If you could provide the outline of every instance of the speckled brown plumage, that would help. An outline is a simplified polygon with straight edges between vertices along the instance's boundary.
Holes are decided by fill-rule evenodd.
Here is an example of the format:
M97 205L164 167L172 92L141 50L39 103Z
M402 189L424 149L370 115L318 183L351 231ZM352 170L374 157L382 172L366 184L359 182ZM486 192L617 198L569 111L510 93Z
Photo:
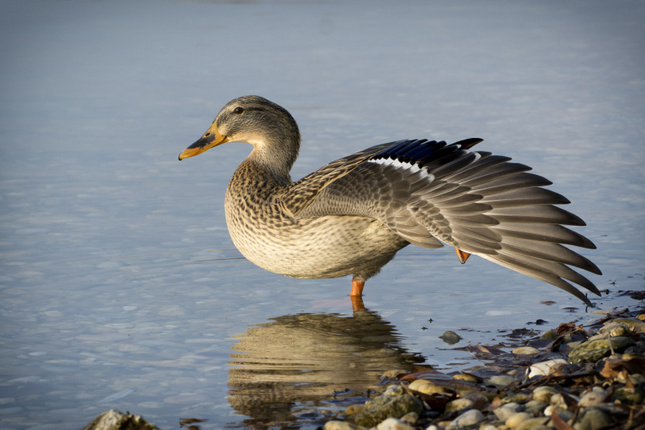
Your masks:
M588 299L571 282L598 294L595 285L569 266L600 274L600 270L590 261L563 245L595 248L589 240L563 225L585 225L580 218L555 206L568 203L566 198L545 188L551 182L529 172L529 166L510 162L510 158L470 150L481 139L469 139L452 144L423 140L405 140L375 146L330 163L296 182L292 182L289 172L298 155L300 136L296 122L285 109L261 97L245 96L229 102L220 112L207 133L179 156L181 160L228 141L250 142L254 147L249 157L240 164L228 186L225 203L226 220L234 244L247 259L266 270L297 278L326 278L350 275L361 282L373 276L403 248L410 243L427 248L435 248L447 244L459 250L460 257L475 254L501 265L560 287L589 303Z

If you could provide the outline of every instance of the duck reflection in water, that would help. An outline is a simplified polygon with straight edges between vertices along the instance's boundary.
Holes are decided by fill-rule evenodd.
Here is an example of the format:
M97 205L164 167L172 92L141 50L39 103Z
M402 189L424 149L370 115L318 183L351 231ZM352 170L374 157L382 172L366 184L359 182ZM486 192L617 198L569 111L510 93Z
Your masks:
M298 314L272 318L269 322L252 326L243 334L236 336L239 341L232 348L229 376L229 403L236 412L249 417L242 425L257 428L304 421L299 413L319 407L329 408L333 406L334 393L348 392L355 397L366 396L385 371L395 369L410 369L425 361L421 355L408 352L400 344L400 338L394 326L374 312L362 308L351 316L336 314Z

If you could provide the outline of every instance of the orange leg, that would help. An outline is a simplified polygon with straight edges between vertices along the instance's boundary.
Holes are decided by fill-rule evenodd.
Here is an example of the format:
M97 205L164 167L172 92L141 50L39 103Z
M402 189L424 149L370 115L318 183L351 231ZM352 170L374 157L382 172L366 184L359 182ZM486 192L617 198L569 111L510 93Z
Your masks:
M465 251L463 251L457 248L455 248L458 258L461 264L464 264L467 260L471 254Z
M364 287L365 281L363 280L359 280L354 278L352 281L352 288L350 294L350 298L352 305L353 311L356 311L364 309L364 304L362 298L362 292Z
M352 288L350 294L350 296L358 296L358 297L362 296L362 292L364 288L365 281L354 278L353 280L352 278Z

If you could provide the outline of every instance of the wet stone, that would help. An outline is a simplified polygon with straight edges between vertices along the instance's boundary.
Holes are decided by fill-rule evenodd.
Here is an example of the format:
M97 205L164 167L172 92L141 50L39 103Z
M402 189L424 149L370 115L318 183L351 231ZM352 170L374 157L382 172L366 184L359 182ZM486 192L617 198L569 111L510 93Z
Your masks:
M635 341L627 337L614 337L609 340L605 339L600 339L582 343L572 350L569 355L569 362L575 364L589 362L596 362L611 353L613 347L614 352L619 352L623 350L627 347L634 344Z
M430 381L422 379L418 379L409 384L409 389L422 393L430 395L431 394L448 392L449 390L447 388L435 385Z
M598 408L588 408L583 411L581 415L573 426L577 430L601 430L609 427L613 424L612 420L605 412Z
M517 347L512 350L512 353L516 355L533 355L539 353L539 350L533 347Z
M537 417L533 418L529 418L520 423L515 429L518 430L547 430L549 427L545 424L550 421L548 417Z
M417 422L419 418L419 414L415 412L409 412L399 419L404 422L408 424L413 425Z
M452 412L468 409L472 407L474 402L467 398L461 398L450 401L446 404L445 413Z
M377 430L415 430L415 428L406 423L399 419L393 418L388 418L376 426Z
M621 403L632 404L638 404L642 403L645 399L645 392L638 389L631 388L625 387L621 387L616 390L611 398L615 401L620 401Z
M159 428L149 423L140 416L131 414L129 412L125 414L116 410L112 409L100 415L91 423L85 426L83 430L118 430L122 429L135 430L160 430Z
M447 426L447 430L454 430L469 426L473 426L479 423L484 420L484 416L481 411L474 409L465 412L460 415Z
M546 403L550 403L551 398L554 394L558 394L558 391L554 388L547 386L543 386L541 387L537 387L533 392L533 399Z
M373 426L390 417L399 418L411 412L419 414L423 412L423 405L419 399L404 392L400 386L391 386L384 394L370 401L366 402L363 411L356 415L354 419L356 424L367 427Z
M558 370L567 364L566 360L562 359L554 359L532 364L527 371L529 379L538 376L547 376Z
M440 336L439 337L446 343L450 345L452 345L458 343L461 339L461 337L453 331L446 331Z
M527 412L535 415L544 411L544 410L548 405L547 403L539 400L534 400L529 401L524 405Z
M592 391L585 393L581 398L578 404L579 406L584 407L594 406L604 402L605 398L607 397L607 393L602 388L598 387L593 387Z
M324 425L323 429L326 430L356 430L358 427L354 424L342 421L329 421Z
M515 382L515 380L513 377L506 375L498 375L491 377L488 381L489 384L501 387L505 387Z
M510 428L515 428L519 426L522 422L528 420L532 416L525 412L519 412L512 415L505 421L505 425Z
M517 413L521 412L523 409L523 407L517 403L511 402L505 404L494 410L495 416L501 421L506 422L506 420Z

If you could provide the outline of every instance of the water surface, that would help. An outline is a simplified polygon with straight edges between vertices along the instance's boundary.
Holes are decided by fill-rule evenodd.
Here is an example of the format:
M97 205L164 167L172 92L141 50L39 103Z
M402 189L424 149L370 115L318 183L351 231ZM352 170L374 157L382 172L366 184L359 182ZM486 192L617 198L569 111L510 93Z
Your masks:
M589 223L581 231L599 246L582 252L600 266L605 275L593 278L601 290L643 290L644 153L645 58L642 54L645 12L642 2L622 2L620 9L604 2L538 3L317 2L86 2L72 1L5 1L0 19L0 110L0 428L76 429L110 407L141 414L162 428L177 428L181 417L201 418L205 429L295 420L304 428L342 406L343 399L366 395L384 369L426 363L451 372L474 364L467 353L452 350L437 337L447 329L459 331L463 345L493 342L504 332L544 318L552 326L575 319L590 320L581 302L558 289L475 258L460 266L453 250L404 249L366 288L366 312L353 316L348 297L350 279L294 280L267 273L245 261L231 244L224 222L223 197L228 178L251 148L231 143L179 164L177 154L202 134L220 107L233 97L258 93L288 108L300 124L305 143L293 172L296 179L329 161L375 144L397 139L423 137L452 141L475 136L485 138L480 149L511 156L555 182L554 189L573 200L569 208ZM593 299L601 311L633 304L634 300L614 295L612 299Z

